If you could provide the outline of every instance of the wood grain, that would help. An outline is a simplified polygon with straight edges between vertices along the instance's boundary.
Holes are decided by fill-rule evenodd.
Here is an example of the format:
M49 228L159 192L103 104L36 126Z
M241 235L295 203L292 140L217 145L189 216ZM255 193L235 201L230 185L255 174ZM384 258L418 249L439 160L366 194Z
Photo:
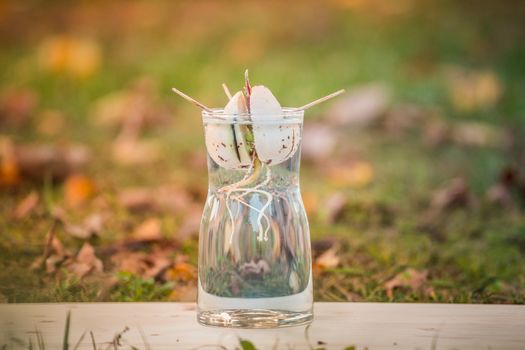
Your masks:
M88 332L92 331L99 346L112 340L115 334L127 327L131 328L123 336L123 343L136 346L141 349L146 349L140 334L142 330L151 349L189 349L205 345L223 344L228 349L237 347L239 337L249 339L260 349L272 349L278 340L277 349L310 349L305 337L305 327L301 327L267 330L240 330L204 327L196 323L195 305L190 303L77 303L73 304L0 304L0 348L5 344L11 344L12 348L17 348L13 337L26 342L31 336L36 345L35 328L42 332L48 349L61 348L67 311L71 310L70 344L74 345L83 333L88 331L78 349L93 349ZM354 344L357 349L444 349L525 349L525 306L510 305L395 304L387 303L315 303L315 320L309 329L310 341L314 347L318 347L318 341L325 343L326 349L341 349ZM204 349L220 348L211 346Z

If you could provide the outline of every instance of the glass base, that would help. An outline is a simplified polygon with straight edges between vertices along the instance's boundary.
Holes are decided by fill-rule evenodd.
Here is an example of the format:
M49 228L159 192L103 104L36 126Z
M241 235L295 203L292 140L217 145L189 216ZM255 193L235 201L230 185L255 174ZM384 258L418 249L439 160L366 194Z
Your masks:
M221 310L198 312L197 319L200 324L211 326L215 326L237 328L270 328L296 326L308 324L313 320L313 314L310 312L294 312L283 310L255 309L226 309Z
M308 286L304 291L293 295L265 298L243 298L221 297L207 293L203 290L199 280L198 308L197 317L198 322L204 325L213 326L239 328L271 328L303 325L309 323L313 320L313 300L312 279L310 274Z

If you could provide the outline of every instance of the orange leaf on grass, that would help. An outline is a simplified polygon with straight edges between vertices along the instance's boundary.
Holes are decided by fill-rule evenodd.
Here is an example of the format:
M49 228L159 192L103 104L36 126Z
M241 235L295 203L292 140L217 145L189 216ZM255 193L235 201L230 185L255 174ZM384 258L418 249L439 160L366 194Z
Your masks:
M68 204L72 206L76 206L80 205L84 203L94 195L96 191L96 186L92 178L85 175L75 174L77 175L72 175L67 178L64 184L64 191L65 199Z
M191 281L196 280L197 276L197 269L193 265L183 262L178 262L171 268L166 272L166 278L169 280L187 282Z
M8 138L0 138L0 186L8 187L17 185L20 182L21 178L19 166L16 159L15 146L12 141Z
M340 262L340 258L338 255L338 246L334 245L316 258L313 265L313 271L323 271L327 269L334 268L338 266Z
M161 221L157 218L150 218L145 221L136 228L133 233L133 238L139 241L157 241L162 239L161 228Z
M64 35L61 35L48 38L42 42L38 49L38 62L43 69L54 73L64 73L77 78L86 78L92 75L99 69L102 58L100 47L96 41L90 39Z

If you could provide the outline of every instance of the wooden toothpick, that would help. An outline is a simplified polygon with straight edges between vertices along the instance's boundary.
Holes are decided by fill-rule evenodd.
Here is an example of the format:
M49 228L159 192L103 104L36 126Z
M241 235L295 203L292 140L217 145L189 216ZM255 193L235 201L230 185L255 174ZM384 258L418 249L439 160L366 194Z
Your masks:
M231 93L229 89L225 83L223 83L222 86L224 91L228 98L228 99L232 99L232 97Z
M245 84L246 94L249 98L251 94L251 85L249 79L249 73L247 68L245 71Z
M185 94L179 90L175 88L172 88L173 91L183 98L192 103L203 109L208 112L213 113L213 110L202 103L189 96Z
M305 110L316 105L326 101L335 97L345 92L344 88L340 90L323 97L304 105L300 107L294 108L296 110Z

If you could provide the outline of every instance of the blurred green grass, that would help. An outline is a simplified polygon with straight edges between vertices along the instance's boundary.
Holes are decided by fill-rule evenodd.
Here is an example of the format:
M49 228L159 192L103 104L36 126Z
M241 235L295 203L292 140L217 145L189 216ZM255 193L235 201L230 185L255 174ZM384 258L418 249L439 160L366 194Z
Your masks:
M44 136L34 127L36 115L25 128L1 130L16 142L78 142L88 144L95 156L87 170L110 199L122 187L179 182L184 186L206 187L205 173L194 174L188 167L188 154L204 147L199 112L169 91L173 85L215 107L226 103L219 84L226 82L232 90L241 88L243 70L249 67L252 81L269 86L284 105L297 106L342 87L349 88L372 82L382 82L392 93L393 104L409 104L437 110L448 121L480 121L513 131L519 141L525 133L525 32L521 29L525 8L518 2L499 4L491 2L403 1L396 5L383 1L290 2L150 2L118 3L56 2L49 4L36 1L22 4L10 3L0 21L0 36L5 43L0 51L0 89L15 87L34 89L39 98L39 109L60 110L66 117L66 126L58 135ZM396 288L393 301L498 302L523 303L525 299L524 219L522 206L518 215L498 207L462 208L444 215L437 229L442 238L417 225L434 190L458 176L465 176L474 194L480 197L497 180L502 167L517 160L507 150L446 144L437 148L427 147L410 135L398 140L386 138L378 131L347 135L355 153L375 166L374 182L365 188L343 190L352 199L347 220L329 225L320 213L309 217L314 241L333 236L344 243L341 253L342 265L361 269L357 276L336 269L326 271L316 279L316 300L346 300L340 289L357 294L359 300L388 300L382 283L407 267L428 270L434 294ZM41 250L49 220L45 215L15 222L8 213L30 188L42 191L41 183L1 194L0 245L5 252L0 259L0 291L10 301L43 301L94 300L96 288L77 280L71 285L26 269ZM94 101L105 95L123 89L142 76L155 81L157 94L174 119L167 126L148 131L147 136L161 141L163 158L154 164L131 170L114 163L107 151L116 132L94 126L90 119ZM102 50L101 67L85 80L43 70L36 57L41 43L55 34L92 37ZM446 75L450 67L490 71L500 78L504 91L501 100L494 105L466 112L458 110L450 101ZM323 199L339 189L321 176L314 166L305 163L302 172L302 188ZM133 216L113 205L116 215L103 237L104 242L122 239L121 222L139 223L145 217ZM305 124L322 119L326 106L308 112ZM50 187L50 202L60 203L63 189L59 185ZM185 252L195 256L196 243L189 242ZM126 286L117 286L114 295L128 295ZM69 245L79 247L80 243L68 237L63 240ZM148 290L152 300L166 297ZM382 223L382 215L389 215L387 224ZM383 214L383 205L393 214Z

